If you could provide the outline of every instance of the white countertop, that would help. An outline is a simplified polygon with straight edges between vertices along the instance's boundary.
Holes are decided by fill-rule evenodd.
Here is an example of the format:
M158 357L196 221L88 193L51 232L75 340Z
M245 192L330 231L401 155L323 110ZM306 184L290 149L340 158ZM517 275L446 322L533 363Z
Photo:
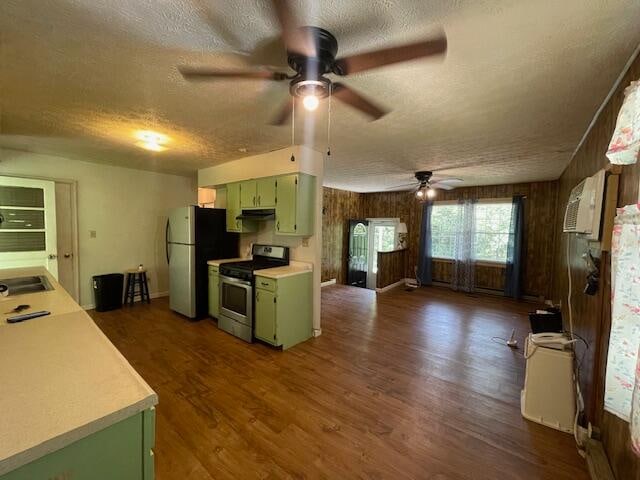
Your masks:
M255 275L257 275L268 278L276 279L283 278L304 273L311 272L313 268L312 264L304 262L290 261L290 264L286 266L277 267L253 271Z
M0 270L0 278L6 278L31 275L47 275L54 291L0 298L0 410L4 413L0 417L0 476L157 404L157 395L136 372L90 318L43 268ZM19 304L30 304L32 308L22 313L39 310L49 310L52 315L14 324L6 324L7 311Z
M223 263L226 263L236 261L242 261L251 260L251 258L232 258L230 259L219 259L211 260L207 261L207 264L213 266L218 266Z

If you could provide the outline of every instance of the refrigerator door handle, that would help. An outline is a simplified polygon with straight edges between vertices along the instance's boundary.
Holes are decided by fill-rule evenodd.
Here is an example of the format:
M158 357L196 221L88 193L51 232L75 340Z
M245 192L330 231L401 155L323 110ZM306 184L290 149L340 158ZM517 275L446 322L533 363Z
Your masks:
M170 253L169 249L170 247L169 240L169 236L170 222L168 218L166 225L165 234L166 250L166 254L167 264L171 263L170 262Z

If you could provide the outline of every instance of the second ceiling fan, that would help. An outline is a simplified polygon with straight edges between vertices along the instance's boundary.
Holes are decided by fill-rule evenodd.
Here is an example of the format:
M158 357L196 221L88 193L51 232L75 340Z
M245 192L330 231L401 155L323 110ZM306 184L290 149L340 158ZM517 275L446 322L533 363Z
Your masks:
M331 96L359 110L375 120L385 115L388 111L343 83L330 80L326 75L331 74L343 76L413 59L442 55L447 51L447 40L444 34L436 38L414 43L337 58L338 43L335 37L327 30L312 26L299 26L289 0L271 0L271 5L280 24L281 34L287 53L287 63L294 73L276 72L265 69L249 71L237 70L223 70L183 66L177 67L186 80L206 80L230 78L256 79L275 81L289 81L290 98L273 119L272 124L281 125L285 123L291 114L295 100L300 99L307 110L315 110L321 99Z

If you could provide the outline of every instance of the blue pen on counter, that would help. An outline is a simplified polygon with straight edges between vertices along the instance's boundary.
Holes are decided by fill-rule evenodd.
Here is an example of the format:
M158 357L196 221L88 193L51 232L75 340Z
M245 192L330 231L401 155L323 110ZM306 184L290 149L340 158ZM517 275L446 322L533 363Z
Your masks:
M17 323L36 318L44 316L50 315L50 311L37 311L32 313L23 314L7 318L7 323Z

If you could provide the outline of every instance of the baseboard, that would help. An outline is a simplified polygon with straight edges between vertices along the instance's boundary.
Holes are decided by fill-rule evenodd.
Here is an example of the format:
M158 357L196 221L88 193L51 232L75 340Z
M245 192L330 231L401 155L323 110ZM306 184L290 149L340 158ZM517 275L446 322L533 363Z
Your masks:
M161 292L154 292L149 295L151 299L154 299L169 296L169 292L168 291L165 291ZM89 304L87 305L81 305L81 308L85 310L91 310L95 309L95 304ZM139 302L140 300L141 299L137 299L133 302Z
M321 287L324 287L336 284L337 283L335 277L334 279L326 280L328 281L321 282Z
M615 479L602 444L601 442L590 438L586 443L586 463L592 480L615 480Z
M387 291L402 285L406 285L408 278L404 278L394 283L381 288L377 288L375 289L376 293L383 293Z

